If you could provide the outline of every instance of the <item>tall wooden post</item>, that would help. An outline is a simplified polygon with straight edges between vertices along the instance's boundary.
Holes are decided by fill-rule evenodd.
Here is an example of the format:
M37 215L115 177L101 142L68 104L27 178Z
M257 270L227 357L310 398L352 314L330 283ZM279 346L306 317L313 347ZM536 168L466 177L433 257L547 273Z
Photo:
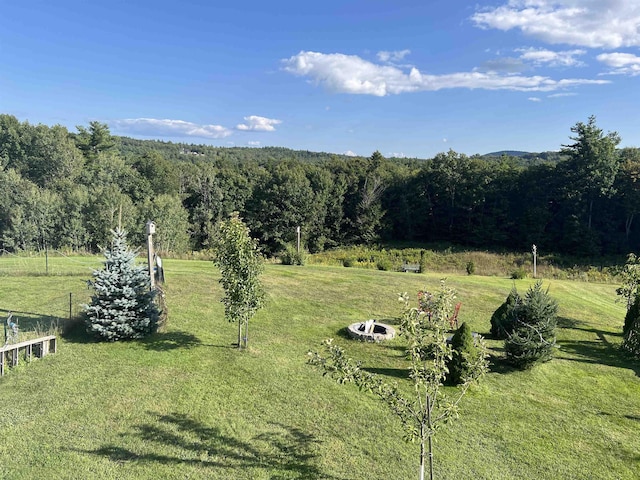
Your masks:
M148 265L150 280L150 286L153 291L155 285L154 262L154 253L152 235L155 234L156 225L153 221L149 220L146 224L147 241L148 259Z

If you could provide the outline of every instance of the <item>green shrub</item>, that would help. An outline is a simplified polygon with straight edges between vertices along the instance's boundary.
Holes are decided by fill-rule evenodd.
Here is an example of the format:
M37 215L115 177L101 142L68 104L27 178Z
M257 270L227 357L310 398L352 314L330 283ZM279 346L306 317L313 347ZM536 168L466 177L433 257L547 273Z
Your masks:
M530 287L521 305L517 306L514 312L517 318L513 332L505 339L505 350L508 361L518 368L523 369L529 368L536 364L550 360L556 344L555 332L558 306L557 302L549 296L548 291L542 290L542 282L538 281L534 286Z
M473 275L475 272L475 263L472 261L468 261L466 265L466 270L468 275Z
M514 279L522 279L526 278L527 274L527 273L524 269L520 268L511 273L511 278Z
M446 383L450 385L457 385L463 383L465 378L471 373L473 363L481 353L475 345L471 329L466 322L463 322L451 339L452 355L447 364L449 372L446 378Z
M514 286L505 301L493 314L491 318L491 328L490 332L494 338L501 339L506 339L513 330L516 322L516 311L522 300L515 287Z
M384 271L388 271L392 270L392 262L386 259L381 259L377 261L376 266L378 270Z
M634 322L640 318L640 296L637 296L627 311L623 328L623 335L626 335L631 328Z
M280 255L280 260L282 264L287 265L305 265L308 255L305 249L301 249L298 253L297 247L291 244L285 244L285 250Z
M640 318L636 318L631 324L625 333L623 338L622 349L627 352L637 357L640 357Z
M352 258L344 258L342 263L344 267L353 267L355 262L354 261Z
M421 250L420 252L419 267L419 273L425 273L427 270L427 258L425 250Z

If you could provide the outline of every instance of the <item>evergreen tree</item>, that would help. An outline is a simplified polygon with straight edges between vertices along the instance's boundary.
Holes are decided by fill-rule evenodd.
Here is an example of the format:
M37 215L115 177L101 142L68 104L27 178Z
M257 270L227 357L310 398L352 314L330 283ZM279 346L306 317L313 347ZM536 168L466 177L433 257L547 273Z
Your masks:
M542 290L542 282L538 281L534 286L530 287L521 306L515 309L516 321L514 330L505 341L505 348L507 359L518 368L524 369L529 368L538 363L550 360L556 343L555 333L558 305L556 301L548 295L548 291Z
M452 357L448 360L447 365L449 372L446 378L447 383L451 385L457 385L465 382L468 377L473 374L473 368L479 356L482 355L481 350L475 345L471 329L467 323L463 322L451 339Z
M640 357L640 295L636 292L633 303L627 311L623 328L623 338L622 349L633 355Z
M505 301L494 313L491 318L491 328L490 332L494 338L501 339L505 339L514 329L516 318L515 313L517 308L523 302L514 285Z
M640 317L636 317L629 327L625 332L623 339L622 348L627 352L637 357L640 357Z
M640 318L640 296L636 296L635 299L627 311L623 328L623 335L626 335L632 327L635 322Z
M104 268L93 272L94 279L88 283L96 291L90 304L84 306L88 331L102 340L113 341L141 338L156 331L160 312L154 301L155 291L150 290L150 279L145 266L135 266L137 251L129 249L126 240L126 232L120 228L112 231L112 247L104 252L105 259Z

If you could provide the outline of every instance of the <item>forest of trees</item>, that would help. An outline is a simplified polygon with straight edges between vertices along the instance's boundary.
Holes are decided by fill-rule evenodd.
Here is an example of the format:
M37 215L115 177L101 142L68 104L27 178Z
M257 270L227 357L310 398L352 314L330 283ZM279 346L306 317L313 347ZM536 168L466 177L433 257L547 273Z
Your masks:
M617 148L620 138L599 128L594 117L568 128L568 143L557 152L536 155L491 157L469 156L450 150L429 159L386 159L377 151L367 158L273 148L226 148L134 139L112 136L107 125L94 121L72 133L62 126L31 125L10 115L0 115L0 249L11 251L49 248L94 251L108 243L111 229L121 220L132 244L143 244L145 220L153 219L158 226L155 240L160 251L180 252L210 248L216 223L237 210L267 254L274 254L296 238L296 226L302 226L304 244L313 252L342 245L383 242L444 242L477 248L530 249L533 242L545 251L583 255L619 254L639 250L640 228L634 219L640 208L640 148Z

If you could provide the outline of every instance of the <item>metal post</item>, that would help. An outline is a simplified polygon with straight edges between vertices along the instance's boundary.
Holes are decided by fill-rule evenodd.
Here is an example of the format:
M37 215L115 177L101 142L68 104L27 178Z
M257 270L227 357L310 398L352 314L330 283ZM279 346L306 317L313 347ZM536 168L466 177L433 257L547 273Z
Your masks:
M533 277L536 278L537 278L537 248L535 244L532 246L533 258Z
M155 223L149 220L146 224L147 241L148 259L148 265L150 280L150 286L153 291L155 285L154 264L154 260L153 243L152 236L155 232Z
M297 235L297 252L299 255L300 251L300 242L301 232L301 228L299 225L296 229Z

